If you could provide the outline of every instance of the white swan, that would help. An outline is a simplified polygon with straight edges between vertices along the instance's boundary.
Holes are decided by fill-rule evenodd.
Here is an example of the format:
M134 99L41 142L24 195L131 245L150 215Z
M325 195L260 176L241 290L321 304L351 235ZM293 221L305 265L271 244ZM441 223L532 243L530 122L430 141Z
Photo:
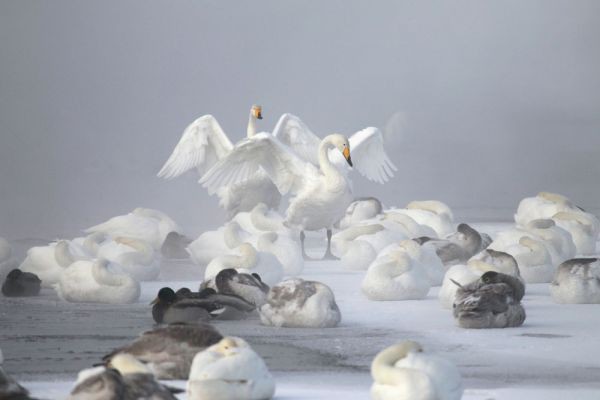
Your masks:
M434 249L420 245L416 240L402 240L397 245L397 247L405 251L411 258L416 265L425 270L431 286L441 286L446 270L441 260L437 255ZM391 245L381 251L379 255L383 255L387 251L396 247L395 245Z
M344 214L347 207L353 199L350 185L346 176L329 160L328 151L334 147L352 165L349 142L344 136L336 134L328 136L322 140L318 150L320 169L299 158L295 153L269 134L262 133L238 143L234 150L218 162L202 177L201 181L211 194L221 187L244 181L250 178L262 168L277 187L282 194L292 193L296 196L291 200L286 213L285 225L303 230L317 230L325 228L328 230L328 247L326 255L330 257L330 240L332 227ZM302 248L304 248L304 242L302 237Z
M425 270L414 261L400 245L393 245L394 249L387 249L383 255L377 257L369 267L362 282L361 290L369 299L378 301L397 300L420 299L425 298L430 288L429 279Z
M518 225L524 227L529 222L536 219L547 219L552 218L557 212L564 212L585 213L582 209L573 203L570 199L562 195L548 192L541 192L536 196L523 199L519 204L517 211L514 218ZM597 235L600 225L598 218L590 214L586 213L594 220L594 231Z
M36 274L42 281L42 287L52 287L59 279L62 272L69 266L77 260L71 252L69 242L65 240L60 241L44 246L33 247L28 250L26 257L19 267L22 271Z
M181 230L173 220L161 211L145 208L136 208L131 213L114 217L104 222L86 229L85 233L103 233L111 237L128 237L145 241L151 244L157 250L159 251L165 239L170 232L180 232Z
M550 286L550 292L553 299L556 303L575 304L600 304L600 263L598 258L577 258L566 261L559 266L553 281Z
M242 339L237 337L224 337L221 341L196 354L192 363L187 384L187 395L190 400L263 400L271 399L275 392L275 381L261 357Z
M12 248L7 240L1 237L0 238L0 282L3 282L6 277L10 271L18 267L18 263L16 259L12 258Z
M304 267L304 260L301 249L300 244L286 235L281 235L274 232L268 232L259 236L257 243L257 247L259 251L271 253L277 258L282 267L283 275L288 276L296 276L300 274Z
M446 359L425 353L418 343L411 341L405 341L396 345L388 347L379 353L374 359L371 366L371 372L374 382L371 388L371 400L458 400L462 397L463 389L461 376L456 366Z
M217 257L233 253L234 249L246 241L256 245L256 242L251 235L246 232L236 221L230 221L216 230L204 232L187 246L186 250L193 262L201 266L205 266Z
M552 281L555 271L550 254L542 241L533 237L529 236L523 236L519 239L519 243L507 248L506 252L514 257L519 267L520 274L526 283L548 283Z
M55 288L59 296L64 300L72 302L119 304L134 303L140 298L140 284L114 264L110 265L107 259L98 259L96 260L83 260L75 262L61 272L60 278Z
M273 254L262 251L257 251L256 248L249 243L244 243L236 248L236 254L231 254L220 256L211 261L206 267L204 279L206 281L216 276L223 269L233 268L239 271L244 270L244 272L259 274L262 281L269 285L273 285L281 281L283 274L283 266ZM260 247L263 248L267 245L260 242L272 243L273 236L259 238Z
M390 212L392 213L384 212L380 220L382 224L383 224L390 229L397 229L405 233L408 238L429 237L434 238L439 236L434 229L427 225L423 225L418 223L412 218L406 214Z
M332 291L327 285L314 281L306 281L300 278L294 278L285 280L274 286L269 291L266 304L259 308L259 312L262 324L271 326L284 327L328 328L337 326L341 320L341 314Z
M596 253L596 242L598 237L598 233L595 229L596 217L588 213L582 212L572 212L562 211L553 215L552 218L556 225L570 233L575 246L577 255L591 255Z
M357 199L350 204L346 210L345 216L339 221L338 225L340 229L345 229L360 222L374 218L383 212L383 207L380 201L374 197L363 198Z
M425 201L414 201L410 203L404 208L392 208L385 211L384 214L392 214L397 213L406 215L414 219L417 223L431 227L436 233L436 237L443 238L450 234L454 231L453 220L452 222L453 215L449 207L443 203L438 201L429 200Z
M117 237L114 239L102 244L97 253L97 258L103 258L118 265L127 273L133 277L136 281L149 281L154 280L159 277L161 264L159 255L150 244L142 240L123 237Z
M215 118L211 115L204 115L193 122L185 129L178 143L157 176L167 179L175 178L192 169L196 169L200 177L206 173L213 165L226 156L234 149L234 145L224 132ZM264 203L270 208L278 208L281 196L270 180L260 172L246 180L227 187L220 188L217 192L220 199L220 206L226 210L228 219L243 211L250 211L257 203ZM250 111L247 129L247 138L252 138L257 132L257 120L262 118L262 107L254 104Z

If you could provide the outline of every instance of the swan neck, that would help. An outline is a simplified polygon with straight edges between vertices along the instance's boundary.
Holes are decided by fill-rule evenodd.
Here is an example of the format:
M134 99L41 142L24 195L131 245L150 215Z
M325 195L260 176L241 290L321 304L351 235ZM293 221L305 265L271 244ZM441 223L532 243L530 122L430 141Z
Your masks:
M257 263L257 253L254 247L250 246L246 246L242 249L238 267L249 269L251 269L255 267Z
M69 249L69 244L65 241L61 241L56 244L55 249L54 255L56 261L61 267L66 268L76 261Z
M247 137L250 138L254 136L255 135L257 130L256 125L256 119L251 110L249 117L247 128Z
M372 362L371 371L373 377L376 382L380 384L396 385L407 381L410 377L410 370L406 368L399 368L394 365L401 359L406 357L409 350L408 346L399 345L397 346L393 346L379 353Z
M323 139L319 146L318 158L321 171L326 175L339 175L339 171L335 168L329 159L328 153L330 148L334 147L329 137L325 137L327 138Z
M224 240L226 245L231 249L232 249L238 246L242 243L239 233L239 226L234 223L229 223L226 227L224 231Z
M109 272L107 268L108 262L107 260L98 260L93 263L92 268L92 274L97 283L101 285L116 286L122 286L124 278L121 274L116 274Z

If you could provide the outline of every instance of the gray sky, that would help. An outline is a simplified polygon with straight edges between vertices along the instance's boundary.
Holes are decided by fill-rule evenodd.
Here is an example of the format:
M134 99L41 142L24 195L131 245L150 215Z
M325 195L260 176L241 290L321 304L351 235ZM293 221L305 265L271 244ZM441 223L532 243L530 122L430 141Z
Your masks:
M220 225L224 214L217 208L217 199L206 194L193 174L165 183L154 176L171 152L185 126L200 115L213 113L234 142L244 136L249 106L253 103L263 104L264 130L271 130L281 112L298 114L320 137L333 131L349 134L366 126L383 126L398 112L404 121L390 139L389 151L400 172L386 187L355 178L356 195L377 195L388 205L404 205L408 200L434 198L447 202L461 218L510 218L520 198L545 190L561 192L594 212L599 208L600 82L600 1L394 2L323 1L319 2L261 1L164 1L0 1L0 235L10 238L72 236L84 227L142 205L165 211L195 235L200 228Z

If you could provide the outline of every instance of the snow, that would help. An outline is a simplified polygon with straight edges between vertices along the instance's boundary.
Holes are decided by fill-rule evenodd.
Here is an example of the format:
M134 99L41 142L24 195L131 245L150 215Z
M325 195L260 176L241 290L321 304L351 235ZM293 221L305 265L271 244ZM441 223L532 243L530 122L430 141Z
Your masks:
M456 326L450 310L441 309L437 296L439 287L432 288L424 300L378 302L370 301L359 291L364 271L346 271L339 261L308 262L302 275L303 279L320 281L332 287L342 314L340 327L325 329L300 329L265 327L256 319L241 321L216 321L215 325L223 334L240 336L246 339L265 360L277 381L276 399L318 399L336 396L345 399L367 399L372 381L369 370L371 361L378 351L401 340L412 339L421 343L426 350L448 358L459 366L466 390L463 399L483 400L500 399L562 399L566 396L578 399L600 399L600 341L597 333L600 326L599 305L557 305L549 298L549 284L529 284L523 302L528 317L522 327L490 330L466 330ZM37 396L45 398L62 398L71 390L77 371L98 362L102 355L153 326L149 303L162 286L198 288L203 270L188 263L170 263L174 273L163 272L162 276L176 276L177 281L143 282L141 298L137 304L120 306L64 303L50 290L44 290L41 297L26 299L0 299L0 344L5 356L4 369L17 378ZM498 224L474 224L477 228L492 233L505 226ZM184 381L173 383L184 388Z

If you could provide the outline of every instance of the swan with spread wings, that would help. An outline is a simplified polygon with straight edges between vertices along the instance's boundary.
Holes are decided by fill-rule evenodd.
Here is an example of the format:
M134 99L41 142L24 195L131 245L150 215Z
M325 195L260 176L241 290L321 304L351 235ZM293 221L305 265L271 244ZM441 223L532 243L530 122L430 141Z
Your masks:
M331 162L329 155L330 151L337 152L352 167L349 141L345 136L338 134L329 135L319 142L317 154L318 167L303 158L272 135L265 133L260 133L237 144L229 154L218 162L201 178L200 182L208 189L210 194L217 192L221 187L245 181L262 169L275 185L282 195L290 193L294 196L290 201L286 214L285 225L297 228L301 231L327 229L328 243L325 258L333 258L330 248L331 230L333 226L344 214L353 197L350 183L345 173ZM304 235L302 231L301 236L302 247L304 255Z
M195 168L200 176L207 172L212 166L232 151L234 146L217 121L212 115L204 115L193 122L185 129L178 143L167 161L158 173L158 177L169 179L177 177ZM243 211L251 211L257 204L262 203L273 209L278 209L281 200L281 196L269 178L260 170L255 175L246 180L227 187L223 187L218 190L221 206L226 210L228 219ZM250 112L247 130L247 138L252 138L256 133L258 120L262 119L262 106L253 105Z

